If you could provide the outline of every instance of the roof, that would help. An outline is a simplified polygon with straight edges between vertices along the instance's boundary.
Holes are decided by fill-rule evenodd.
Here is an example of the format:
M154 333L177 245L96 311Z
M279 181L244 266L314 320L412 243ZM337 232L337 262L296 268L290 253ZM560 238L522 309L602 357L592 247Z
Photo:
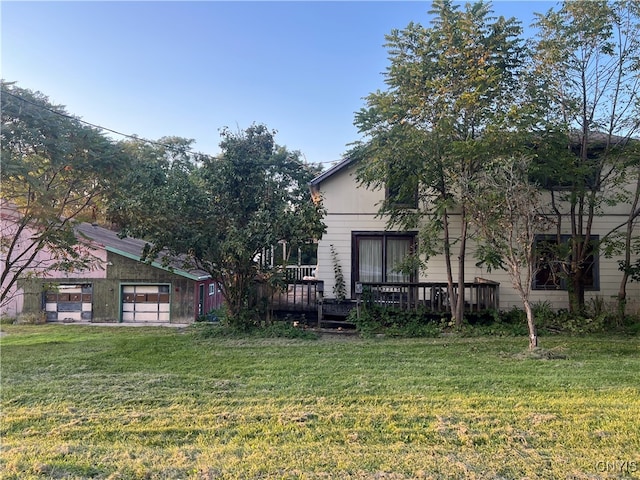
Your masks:
M345 169L356 162L356 159L352 157L347 157L338 162L328 169L317 176L308 183L312 187L316 187L322 182ZM590 139L593 144L603 144L608 140L615 145L625 145L631 141L635 141L638 139L614 135L610 135L600 132L590 132ZM579 132L573 132L572 141L577 142Z
M82 236L97 244L102 246L108 251L140 262L145 245L149 243L147 241L128 237L121 238L117 232L89 223L80 223L75 228ZM205 280L212 277L207 272L197 269L184 269L182 263L176 258L169 257L170 261L168 267L163 265L162 259L168 257L168 253L160 253L159 261L154 261L149 264L154 267L169 271L178 275L194 280Z
M345 158L334 165L310 181L309 184L313 187L318 185L325 180L346 168L355 162L355 158Z

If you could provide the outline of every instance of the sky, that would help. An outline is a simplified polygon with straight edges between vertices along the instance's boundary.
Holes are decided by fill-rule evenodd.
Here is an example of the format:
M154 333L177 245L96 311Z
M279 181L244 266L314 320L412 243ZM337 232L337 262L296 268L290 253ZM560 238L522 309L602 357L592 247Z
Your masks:
M353 124L356 112L364 107L367 94L386 89L383 75L389 63L384 36L413 22L429 26L431 1L232 1L171 2L167 1L89 1L41 2L4 0L0 2L1 42L1 77L22 87L45 93L53 104L66 106L67 112L95 125L154 141L166 135L195 139L193 150L212 155L219 153L220 129L227 127L236 133L256 123L276 131L276 143L301 152L306 161L329 167L331 163L341 159L351 143L362 138ZM558 4L554 1L493 1L494 14L518 18L526 29L533 20L533 12L545 12Z

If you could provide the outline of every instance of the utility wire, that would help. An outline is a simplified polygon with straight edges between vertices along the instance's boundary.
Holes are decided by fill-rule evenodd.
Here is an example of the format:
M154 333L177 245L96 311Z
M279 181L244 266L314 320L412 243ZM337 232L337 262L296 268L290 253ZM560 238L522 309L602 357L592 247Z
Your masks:
M71 119L100 130L107 131L111 133L139 141L169 148L172 145L165 144L133 135L127 134L105 127L91 123L73 115L67 114L37 103L10 92L4 89L1 89L2 93L9 95L17 99L36 107L50 112L65 118ZM201 152L192 152L196 154Z
M81 118L65 113L56 110L24 98L2 88L1 92L22 101L23 102L50 112L57 115L73 120L100 130L108 132L127 138L146 143L171 149L176 147L173 145L165 144L134 135L124 133L83 120ZM186 151L198 156L203 156L212 157L212 155L193 150L189 147ZM338 161L327 161L315 162L315 164L326 164L335 163Z

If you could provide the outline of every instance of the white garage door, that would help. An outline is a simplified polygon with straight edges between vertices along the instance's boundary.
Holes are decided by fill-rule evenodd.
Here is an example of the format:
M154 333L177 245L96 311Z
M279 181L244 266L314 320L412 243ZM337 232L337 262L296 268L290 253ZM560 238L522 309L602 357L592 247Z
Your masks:
M170 320L170 304L169 285L126 285L122 287L122 322L163 322L168 323Z
M50 290L45 293L45 309L47 321L90 321L92 318L92 285L73 285L61 284Z

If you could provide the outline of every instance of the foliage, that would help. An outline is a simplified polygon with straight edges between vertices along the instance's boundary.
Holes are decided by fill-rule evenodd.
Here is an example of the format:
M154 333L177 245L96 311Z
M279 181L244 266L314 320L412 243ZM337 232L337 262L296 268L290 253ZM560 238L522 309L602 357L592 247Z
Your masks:
M417 189L418 206L402 204L389 197L381 206L379 214L388 216L390 228L399 227L406 230L420 228L419 254L424 255L427 262L431 255L443 251L446 263L452 314L460 326L463 318L464 300L455 296L451 258L453 245L458 247L458 284L464 283L464 261L469 223L468 203L470 186L485 160L507 149L516 150L523 145L506 134L512 121L510 117L519 101L518 74L522 68L522 42L518 37L521 30L514 19L492 18L489 3L468 4L463 12L456 3L445 0L433 2L431 28L411 22L404 30L394 30L386 37L390 61L385 77L388 91L371 93L366 99L367 105L356 114L355 123L368 140L357 145L352 152L353 157L361 159L357 177L364 186L397 191L402 198L408 198L411 189ZM454 233L450 218L454 209L459 215L458 233Z
M640 257L634 263L630 263L627 265L622 261L619 262L619 270L624 272L628 274L631 281L634 282L640 282Z
M531 350L538 347L538 341L534 315L531 306L530 297L532 286L538 266L536 248L536 235L541 231L546 231L551 223L547 217L548 206L543 202L541 189L530 181L531 171L529 157L497 157L487 165L472 186L473 198L468 204L473 216L473 223L478 229L481 246L478 250L480 257L480 263L488 264L489 268L498 266L508 272L512 285L520 297L525 311Z
M377 336L400 337L404 338L421 337L457 336L464 337L498 336L512 336L519 337L528 335L527 314L523 309L515 307L507 311L498 311L488 310L475 312L466 312L464 325L457 327L451 320L450 314L442 312L433 312L425 309L411 310L368 304L365 300L358 309L352 309L346 320L353 323L362 337L369 338ZM628 315L621 321L613 308L599 296L588 300L584 315L577 315L566 309L554 309L551 303L547 301L532 303L531 307L537 326L536 333L546 337L560 335L581 335L613 333L636 335L640 329L640 316Z
M46 321L46 315L43 311L38 313L19 314L15 320L15 324L26 324L35 325L44 324Z
M82 123L79 119L68 114L62 106L53 105L44 94L17 87L14 83L1 81L1 109L2 125L0 136L2 151L1 188L0 197L4 220L0 247L3 259L0 296L0 305L4 305L10 298L10 293L18 280L34 273L43 276L53 270L73 271L91 268L96 260L84 246L83 240L76 237L73 226L79 221L94 220L99 216L106 191L113 188L122 171L124 159L121 151L97 130Z
M393 337L413 338L418 337L438 337L442 332L444 323L449 316L445 314L438 314L421 309L417 310L406 310L395 308L364 304L360 308L351 310L348 316L348 321L354 323L359 333L364 337L370 337L378 334Z
M342 268L336 251L333 244L331 244L330 249L333 266L334 276L334 281L333 292L334 296L337 301L344 301L346 298L346 283L342 272Z
M322 206L311 201L308 182L318 170L301 162L299 152L290 152L274 143L274 134L262 125L253 125L243 132L222 131L221 155L216 158L193 155L189 149L190 141L172 139L168 149L134 143L127 146L137 152L136 165L129 178L129 195L116 204L111 212L112 218L122 226L125 233L147 239L150 243L145 258L152 259L165 248L175 255L185 254L185 263L206 271L221 284L229 321L242 329L259 324L263 303L259 282L276 282L279 277L257 261L261 251L285 240L292 250L321 235L324 231Z
M482 337L486 336L497 337L522 337L528 335L528 330L526 322L526 315L523 310L516 309L517 314L513 312L501 312L494 317L493 321L477 323L466 323L459 332L460 337ZM519 320L514 321L515 317Z
M546 341L547 350L561 352L565 359L522 356L522 340L513 338L358 339L326 338L312 342L292 339L200 338L197 329L11 325L2 327L2 426L1 475L5 480L45 478L179 478L191 480L207 478L476 478L527 478L533 480L564 478L634 477L638 471L625 470L602 474L600 461L637 461L640 402L637 377L640 366L637 338L556 336Z
M610 332L633 334L637 324L640 324L640 317L631 315L627 316L623 319L619 318L614 307L601 297L595 297L586 302L584 313L579 315L565 309L554 310L550 302L538 302L533 304L533 309L540 331L544 334L550 335L563 334L581 335Z
M543 169L552 193L553 209L558 218L558 235L564 230L572 232L568 255L556 255L562 263L562 273L568 281L568 292L571 311L577 314L585 307L584 276L586 261L594 242L593 231L594 218L602 212L603 207L632 202L640 193L640 181L633 182L633 174L638 175L637 152L635 161L629 161L630 152L637 149L637 142L629 140L638 133L640 112L640 86L638 82L640 47L640 8L638 2L617 1L577 2L566 1L557 11L552 10L538 16L538 39L535 46L534 67L541 84L540 94L548 114L547 128L561 133L553 154L542 159L545 164ZM628 213L627 219L601 238L600 242L605 244L616 230L625 231L627 258L635 219L640 215L640 209L633 208ZM621 282L620 301L625 302L627 276ZM565 218L569 226L561 224Z

